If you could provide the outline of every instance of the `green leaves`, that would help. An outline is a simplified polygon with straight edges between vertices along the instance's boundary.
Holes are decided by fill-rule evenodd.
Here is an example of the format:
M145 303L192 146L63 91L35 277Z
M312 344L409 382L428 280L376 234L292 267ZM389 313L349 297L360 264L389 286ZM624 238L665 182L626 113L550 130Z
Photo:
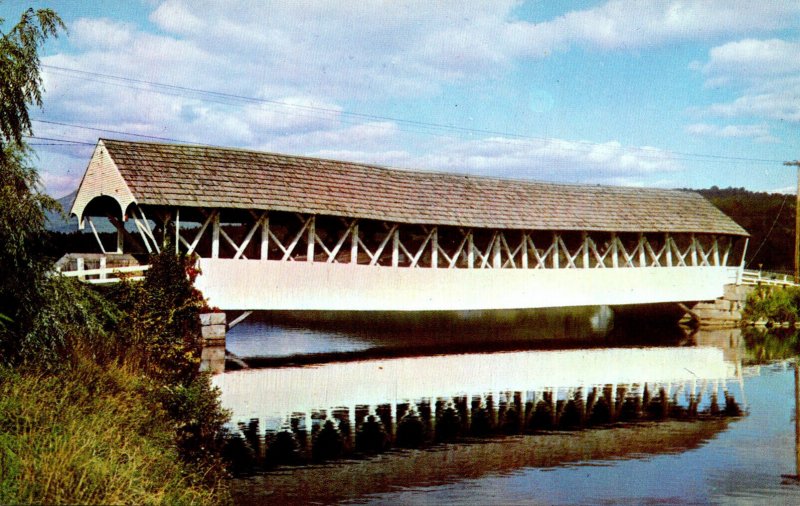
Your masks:
M34 326L38 311L53 295L45 277L50 267L43 253L42 245L45 231L46 211L59 209L57 202L41 192L38 173L29 163L29 152L22 139L31 129L28 106L41 105L42 89L38 53L41 45L47 38L55 36L64 25L60 18L50 9L35 10L27 9L9 32L0 32L0 245L0 304L6 318L0 326L0 357L6 361L19 359L22 339L29 334Z
M22 15L19 22L7 33L3 33L0 39L0 131L4 139L3 146L8 141L22 146L22 136L31 133L31 124L28 109L30 105L41 106L42 90L42 80L40 74L39 48L50 37L57 37L59 30L65 30L65 25L58 15L50 9L34 10L30 7Z

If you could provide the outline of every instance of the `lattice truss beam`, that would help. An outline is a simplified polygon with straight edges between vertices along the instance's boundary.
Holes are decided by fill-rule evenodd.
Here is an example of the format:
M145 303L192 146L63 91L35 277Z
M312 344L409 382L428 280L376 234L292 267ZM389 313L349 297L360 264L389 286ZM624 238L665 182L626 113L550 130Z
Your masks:
M722 266L728 265L734 237L687 234L641 234L601 232L491 230L487 229L416 225L293 213L219 210L191 210L192 216L182 219L180 210L153 210L153 226L141 208L133 212L134 221L148 252L157 252L167 237L171 238L175 249L208 258L249 259L357 264L415 268L520 269L636 268L641 267Z

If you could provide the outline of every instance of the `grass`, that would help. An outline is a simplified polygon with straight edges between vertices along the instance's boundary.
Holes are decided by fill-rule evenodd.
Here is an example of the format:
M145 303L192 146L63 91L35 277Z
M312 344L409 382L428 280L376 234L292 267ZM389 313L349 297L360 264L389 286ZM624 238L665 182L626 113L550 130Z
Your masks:
M150 380L117 366L101 367L85 359L55 374L28 372L0 366L0 504L213 504L226 502L228 497L225 490L207 482L198 470L183 463L175 446L175 425L145 392L153 386Z

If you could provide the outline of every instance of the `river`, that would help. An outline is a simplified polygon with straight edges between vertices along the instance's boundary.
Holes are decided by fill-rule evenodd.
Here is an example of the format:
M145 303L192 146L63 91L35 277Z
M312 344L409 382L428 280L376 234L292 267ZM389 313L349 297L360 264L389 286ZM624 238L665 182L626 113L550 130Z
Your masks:
M239 475L230 482L236 503L461 504L800 503L795 416L797 334L786 331L784 335L734 329L689 331L678 327L644 327L619 321L606 309L437 315L399 321L382 315L345 325L319 314L308 320L289 314L263 314L237 326L228 335L228 349L252 366L215 376L224 407L232 411L231 432L238 436L227 452L237 462Z

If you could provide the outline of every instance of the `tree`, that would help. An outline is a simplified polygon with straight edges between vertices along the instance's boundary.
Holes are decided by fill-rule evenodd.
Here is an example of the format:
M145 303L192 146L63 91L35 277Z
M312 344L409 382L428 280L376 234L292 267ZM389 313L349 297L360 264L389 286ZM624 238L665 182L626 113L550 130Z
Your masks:
M0 32L0 128L2 147L9 141L20 147L23 143L23 135L33 133L28 110L29 105L41 106L42 86L40 71L39 48L50 37L57 37L59 29L65 30L65 25L57 14L50 9L40 9L35 11L31 7L23 13L19 22L7 33ZM6 20L0 19L0 26Z
M32 132L28 108L33 105L41 106L42 86L40 71L39 49L48 38L57 36L59 29L65 29L62 20L51 9L27 9L18 22L8 33L0 31L0 246L0 356L10 360L15 354L14 344L31 329L36 306L41 299L49 266L45 263L41 245L45 229L45 211L58 209L58 204L42 192L37 170L30 164L30 153L22 138ZM0 28L5 20L0 19Z

